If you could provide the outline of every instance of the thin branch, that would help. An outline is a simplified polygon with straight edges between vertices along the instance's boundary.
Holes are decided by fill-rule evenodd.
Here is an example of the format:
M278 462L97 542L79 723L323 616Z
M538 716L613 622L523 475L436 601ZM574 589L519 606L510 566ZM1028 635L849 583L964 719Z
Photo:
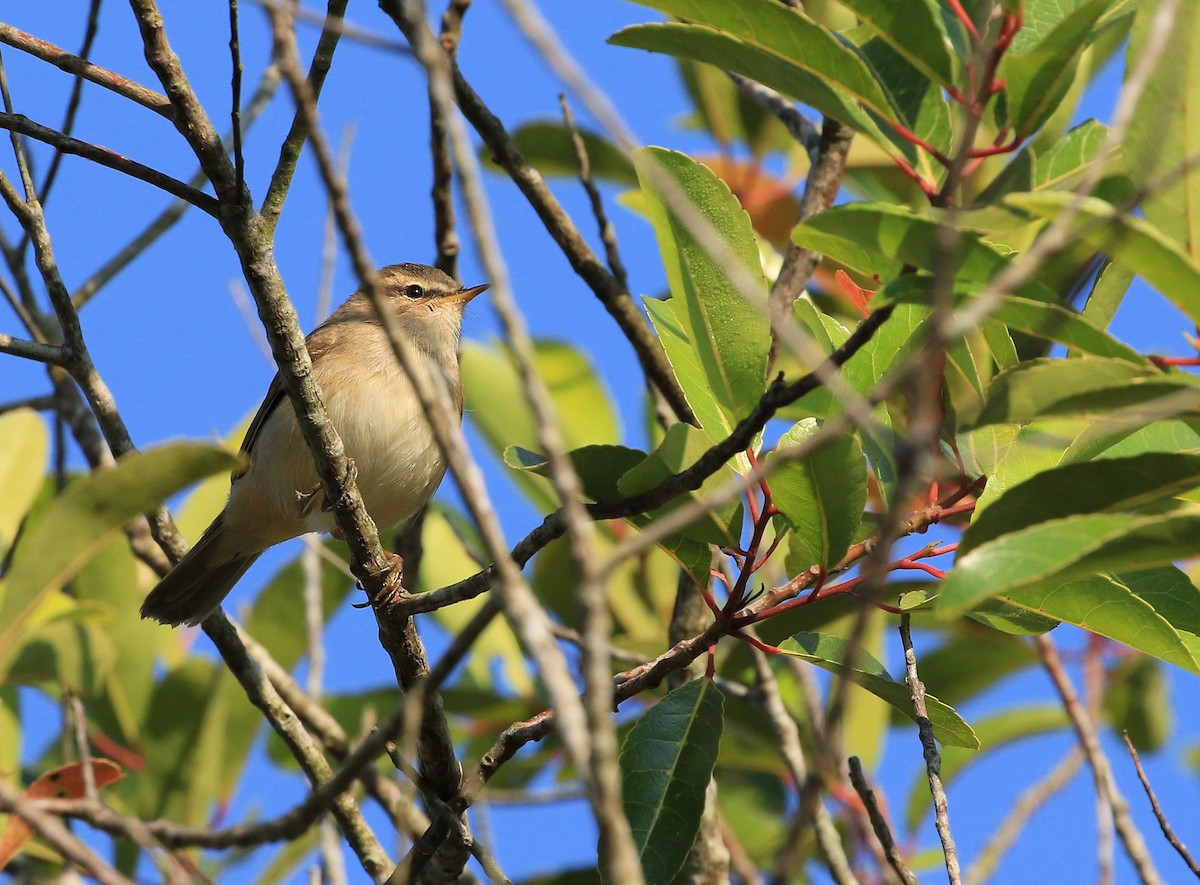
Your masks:
M1103 751L1094 723L1081 702L1064 668L1056 647L1047 634L1034 637L1034 644L1043 665L1051 679L1075 728L1078 739L1092 770L1096 790L1107 795L1111 804L1114 825L1143 885L1162 885L1163 881L1157 871L1143 838L1132 818L1128 803L1117 787L1108 758Z
M24 798L6 782L0 779L0 811L11 812L22 820L68 860L79 867L103 885L133 885L132 881L121 874L101 858L61 823L56 817L40 808L35 801Z
M849 774L851 783L867 811L872 828L883 849L888 863L901 881L909 885L917 885L918 881L912 870L908 867L898 849L887 821L880 809L873 790L867 782L859 758L852 755L849 759Z
M767 110L781 122L795 141L808 153L813 165L817 165L825 155L822 151L822 135L813 122L799 110L795 102L773 89L736 73L725 71L726 76L733 82L742 93Z
M99 14L102 0L91 0L85 29L85 33L78 56L86 60L90 54L99 26ZM65 135L70 135L73 129L83 90L84 78L77 76L74 81L60 130ZM38 192L44 204L48 197L61 167L63 153L56 150ZM21 250L27 242L26 238L22 243Z
M816 160L810 168L800 210L799 220L804 220L833 205L841 184L854 131L831 117L825 117L822 126ZM770 292L772 340L772 356L776 352L781 329L789 322L793 302L802 294L821 259L820 253L789 243L780 272L777 276Z
M229 0L229 25L230 31L229 46L231 58L231 102L230 106L232 146L234 158L236 181L240 192L245 190L245 166L242 139L241 102L243 67L241 55L239 28L238 0Z
M264 221L270 231L276 225L293 178L299 158L308 137L304 117L299 110L294 116L288 133L280 147L280 154L260 210ZM319 39L310 64L307 79L314 103L318 100L333 60L334 54L344 30L344 14L349 0L329 0Z
M177 197L215 217L217 213L217 201L203 192L174 178L104 147L79 140L37 123L20 114L0 113L0 128L29 137L49 145L63 153L78 156L145 182Z
M78 310L82 308L102 288L146 250L181 219L191 204L183 200L175 200L126 245L117 251L72 292L72 300ZM241 113L244 129L248 129L260 116L273 97L281 79L276 64L272 63L265 69L254 93ZM199 169L187 183L196 189L204 186L208 180L203 171ZM226 135L225 143L232 146L232 133Z
M172 118L173 112L169 98L111 71L100 67L59 47L24 32L8 24L0 23L0 42L11 46L49 63L68 73L108 89L168 119Z
M762 694L761 705L770 720L793 782L799 791L809 779L808 766L804 758L799 729L783 702L778 682L764 653L756 648L750 648L758 686ZM813 812L814 831L834 881L842 885L857 885L858 880L851 868L843 848L840 835L822 799L818 795ZM851 759L851 771L857 760Z
M904 651L908 686L911 694L931 792L935 810L936 826L941 843L946 867L950 882L955 885L961 882L961 874L956 847L949 823L947 798L941 775L941 760L925 701L925 689L917 674L917 663L910 632L910 615L906 612L900 616L899 630Z
M1190 853L1187 848L1175 833L1160 805L1141 763L1138 753L1127 731L1122 733L1127 748L1134 763L1137 774L1150 803L1154 814L1166 839L1180 856L1194 875L1200 878L1200 867Z
M52 365L62 366L66 364L68 357L63 347L59 345L46 344L39 342L16 338L10 335L0 333L0 352Z
M615 229L606 212L601 195L591 175L590 161L584 141L574 124L574 119L565 95L559 95L565 126L570 135L575 156L579 171L579 179L589 199L593 216L596 220L609 269L621 287L628 291L629 287L627 273L617 245Z

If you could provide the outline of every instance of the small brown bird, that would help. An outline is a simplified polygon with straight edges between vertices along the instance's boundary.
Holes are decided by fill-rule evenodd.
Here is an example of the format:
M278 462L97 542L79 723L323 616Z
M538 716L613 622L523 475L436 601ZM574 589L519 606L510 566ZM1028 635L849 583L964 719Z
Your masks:
M410 519L427 503L441 481L446 466L415 393L365 292L355 294L306 338L315 377L323 393L328 413L356 469L357 481L367 510L381 531ZM277 375L249 428L241 449L249 458L249 466L233 475L227 504L193 548L146 597L140 615L170 625L197 624L215 610L243 574L266 548L306 533L334 531L333 515L323 508L324 497L310 453L300 433L295 415ZM488 286L461 288L441 270L412 263L382 267L377 280L402 334L429 368L439 370L461 415L463 401L459 367L460 332L465 305Z

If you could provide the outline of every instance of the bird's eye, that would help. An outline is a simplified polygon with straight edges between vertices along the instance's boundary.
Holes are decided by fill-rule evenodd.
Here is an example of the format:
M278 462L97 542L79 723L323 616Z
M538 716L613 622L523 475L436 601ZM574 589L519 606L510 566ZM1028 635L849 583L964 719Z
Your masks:
M406 287L404 291L407 297L414 299L422 298L425 295L425 291L423 287L417 284L411 284Z

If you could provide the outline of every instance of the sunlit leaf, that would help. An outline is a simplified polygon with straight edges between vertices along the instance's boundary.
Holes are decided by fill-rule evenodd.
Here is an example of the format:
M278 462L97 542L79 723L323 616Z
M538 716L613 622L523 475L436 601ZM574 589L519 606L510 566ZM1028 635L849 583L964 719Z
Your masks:
M1134 516L1110 513L1082 514L1051 520L1001 536L960 555L943 585L935 606L939 614L947 619L964 613L981 600L999 595L1012 599L1018 591L1061 586L1110 571L1132 571L1164 565L1200 554L1200 507L1185 504L1147 515ZM1026 607L1043 609L1026 597L1022 599Z
M761 271L758 248L747 215L727 187L710 169L678 153L652 148L637 152L635 160L673 297L651 314L658 326L668 310L679 328L677 334L659 334L673 364L683 355L699 366L701 378L677 368L677 374L703 427L716 437L724 437L754 406L763 393L770 340L767 321L761 310L765 304L766 284ZM713 253L698 225L712 225L729 251ZM710 396L719 412L713 415L706 401ZM743 282L751 287L744 293Z
M867 474L865 456L854 435L845 434L831 439L801 458L789 461L774 471L769 479L774 503L792 528L792 536L789 542L788 569L793 571L815 565L827 568L839 562L851 543L861 521L867 497ZM803 443L819 432L822 425L815 419L808 419L793 426L779 441L779 449Z
M1023 138L1036 131L1056 110L1074 79L1080 55L1094 36L1094 25L1111 4L1111 0L1091 0L1074 8L1034 45L1027 48L1017 44L1001 65L999 76L1005 80L1008 116L1016 133Z
M237 457L223 449L192 443L175 443L124 457L116 467L76 479L41 515L27 530L15 551L0 599L0 678L5 671L27 623L45 596L71 578L122 526L161 503L167 496L212 473L230 469L240 462Z
M769 0L747 0L732 6L722 0L638 0L644 4L687 20L687 24L672 23L627 27L609 39L613 44L658 52L708 63L741 74L792 96L867 134L882 145L887 142L872 119L857 103L887 118L891 109L885 93L864 62L838 40L835 35L800 12Z
M855 652L852 663L847 667L847 640L827 634L801 633L788 638L779 646L785 653L800 658L832 672L842 674L859 686L881 698L915 721L910 691L906 683L894 680L881 663L860 650ZM980 745L973 731L952 708L927 693L926 701L929 718L933 726L935 739L944 744L975 749Z
M1121 147L1131 178L1146 195L1140 205L1147 219L1196 261L1200 261L1200 179L1193 168L1185 174L1177 174L1200 153L1200 39L1196 39L1200 24L1200 6L1191 1L1178 4L1165 46L1140 95ZM1139 5L1127 53L1127 63L1131 71L1143 56L1148 36L1162 4L1144 1Z
M940 10L934 0L918 0L901 6L889 0L843 0L843 4L854 11L862 21L924 74L944 86L955 85L956 61L949 48L949 41Z
M1013 194L1006 198L1006 203L1039 218L1054 219L1070 207L1077 211L1071 230L1094 248L1107 253L1113 260L1136 272L1194 321L1200 321L1200 264L1185 251L1185 245L1145 219L1119 212L1110 204L1096 197L1078 198L1069 193L1045 192L1034 194Z
M1007 533L1027 528L1035 524L1072 515L1136 509L1152 502L1172 497L1200 485L1200 453L1148 453L1137 456L1063 465L1040 473L1005 491L984 510L975 515L958 548L959 556Z
M0 415L0 489L5 490L0 502L0 560L4 556L15 538L20 525L41 488L49 449L49 439L45 423L33 409L17 409Z

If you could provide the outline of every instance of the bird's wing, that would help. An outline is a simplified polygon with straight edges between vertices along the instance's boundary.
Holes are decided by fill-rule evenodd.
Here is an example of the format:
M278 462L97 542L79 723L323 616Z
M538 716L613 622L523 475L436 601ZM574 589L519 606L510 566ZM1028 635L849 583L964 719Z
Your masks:
M276 408L287 401L287 397L280 376L277 372L269 386L265 397L248 428L240 448L241 453L250 455L261 431ZM339 313L336 313L307 337L306 342L312 361L317 361L325 351L336 344L336 321ZM231 480L235 481L245 474L248 467L240 467L234 473Z

